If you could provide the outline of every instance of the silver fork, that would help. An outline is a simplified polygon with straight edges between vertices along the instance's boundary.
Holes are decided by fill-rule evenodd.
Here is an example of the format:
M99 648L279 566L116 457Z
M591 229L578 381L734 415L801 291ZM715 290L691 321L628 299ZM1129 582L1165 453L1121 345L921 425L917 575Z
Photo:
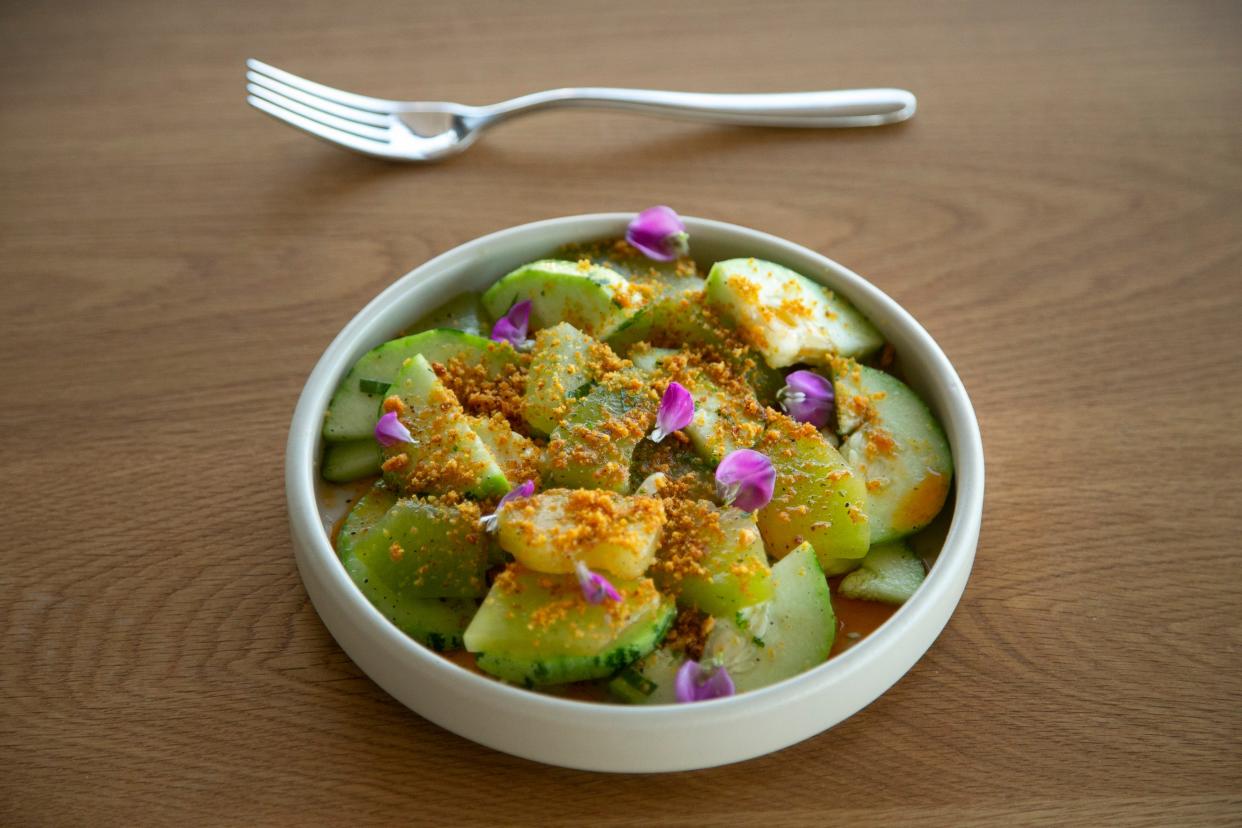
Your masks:
M876 126L904 121L914 114L917 101L912 93L897 88L758 94L714 94L614 88L566 88L538 92L487 106L472 106L447 102L394 101L363 96L316 83L253 59L247 60L248 103L271 116L326 141L363 154L401 161L433 162L467 149L485 130L521 114L560 108L598 108L619 109L666 117L723 124L811 128Z

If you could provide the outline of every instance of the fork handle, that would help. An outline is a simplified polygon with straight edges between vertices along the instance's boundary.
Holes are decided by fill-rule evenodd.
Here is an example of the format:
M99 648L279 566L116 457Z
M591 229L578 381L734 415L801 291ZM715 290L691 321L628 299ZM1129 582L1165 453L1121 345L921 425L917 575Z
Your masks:
M874 126L904 121L915 113L916 97L906 90L888 88L759 94L716 94L616 88L564 88L534 93L489 106L479 107L467 118L475 127L484 128L522 114L551 109L576 108L619 109L672 118L725 124L809 128Z

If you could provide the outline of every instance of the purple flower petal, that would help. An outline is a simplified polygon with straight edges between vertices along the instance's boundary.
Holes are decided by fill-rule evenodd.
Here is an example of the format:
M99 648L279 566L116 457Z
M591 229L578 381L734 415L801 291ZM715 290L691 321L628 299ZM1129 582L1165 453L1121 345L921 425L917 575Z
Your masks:
M575 570L583 595L590 604L601 604L605 599L620 603L622 597L616 589L604 576L593 572L579 560L575 565Z
M374 437L383 447L389 447L404 442L412 442L413 438L407 427L401 423L395 411L390 411L380 417L374 428Z
M795 421L813 424L817 428L822 428L828 423L832 413L834 402L834 392L831 382L819 374L805 370L791 372L786 378L786 385L775 395L781 406Z
M640 212L629 224L626 234L626 240L646 256L657 261L671 261L688 252L688 235L685 230L685 225L675 211L667 206L659 205Z
M501 499L492 514L481 517L478 524L489 532L495 532L497 527L499 513L504 506L515 499L529 497L534 494L535 486L534 481L528 480L506 493Z
M508 342L516 348L521 349L525 348L528 344L527 334L532 304L531 300L524 300L514 304L504 316L497 321L493 327L490 337L493 341Z
M656 425L649 436L653 443L659 443L668 435L692 423L695 411L695 405L691 393L676 381L670 382L661 400L656 419Z
M732 696L735 692L735 687L725 667L721 666L708 670L694 660L687 660L678 671L675 678L674 688L677 701L684 703Z
M719 496L726 505L732 505L746 512L753 512L766 506L773 496L776 473L769 459L761 453L750 449L740 449L732 452L723 459L717 468L715 477Z

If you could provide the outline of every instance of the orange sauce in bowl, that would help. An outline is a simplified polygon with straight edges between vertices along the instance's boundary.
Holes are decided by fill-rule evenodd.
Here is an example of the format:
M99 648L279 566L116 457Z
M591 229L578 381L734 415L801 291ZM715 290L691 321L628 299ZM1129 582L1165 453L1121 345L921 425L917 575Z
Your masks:
M831 658L859 643L891 617L898 607L878 602L852 599L839 594L838 586L844 575L830 579L832 604L836 617L837 629L830 655Z

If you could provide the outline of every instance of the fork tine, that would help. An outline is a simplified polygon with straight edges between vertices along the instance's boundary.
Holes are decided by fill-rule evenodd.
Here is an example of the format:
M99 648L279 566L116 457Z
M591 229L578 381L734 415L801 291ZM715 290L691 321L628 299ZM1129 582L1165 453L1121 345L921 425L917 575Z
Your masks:
M272 104L293 112L307 119L328 127L353 134L359 137L387 143L390 137L387 129L381 129L357 123L306 105L263 87L248 83L247 91L250 95L267 101Z
M390 125L389 116L376 114L368 111L342 105L310 94L268 77L252 71L247 73L247 79L250 83L321 111L325 113L359 123L384 128Z
M364 154L386 158L394 158L399 157L388 144L361 137L347 132L330 127L283 108L261 98L251 95L246 99L250 105L273 117L323 140L340 145Z
M363 96L326 86L306 79L251 58L247 60L247 67L255 73L262 74L293 87L333 102L383 115L395 113L400 107L401 102Z

